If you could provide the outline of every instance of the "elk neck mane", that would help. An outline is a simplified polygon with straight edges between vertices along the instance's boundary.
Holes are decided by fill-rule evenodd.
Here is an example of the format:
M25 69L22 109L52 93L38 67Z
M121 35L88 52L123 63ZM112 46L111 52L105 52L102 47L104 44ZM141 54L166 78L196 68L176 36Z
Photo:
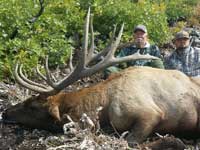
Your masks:
M85 88L75 91L69 92L63 91L56 95L48 97L48 103L51 107L58 106L61 117L67 112L67 114L71 116L73 119L78 120L83 113L86 112L87 112L89 116L93 116L97 109L102 106L105 109L108 105L110 101L109 100L108 95L107 93L109 89L107 88L111 86L105 86L109 84L111 84L110 85L117 81L115 80L123 75L121 73L117 73L112 75L106 80L95 85Z

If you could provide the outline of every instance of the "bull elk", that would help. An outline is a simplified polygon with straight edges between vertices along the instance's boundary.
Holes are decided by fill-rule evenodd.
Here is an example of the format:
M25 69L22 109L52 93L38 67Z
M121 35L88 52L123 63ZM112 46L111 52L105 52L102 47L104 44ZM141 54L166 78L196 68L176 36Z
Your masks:
M101 124L111 123L118 131L130 131L127 139L129 143L142 141L153 132L165 133L186 132L194 133L200 130L199 118L200 106L200 81L196 78L190 78L178 71L164 70L147 67L134 67L126 69L119 73L111 75L108 79L91 87L71 92L60 91L79 79L89 76L109 66L122 62L141 59L156 59L154 56L136 54L120 58L115 58L114 54L119 44L123 29L123 24L117 38L113 36L108 46L103 50L97 54L93 55L94 47L94 37L92 25L89 25L90 14L89 10L86 19L83 49L79 57L79 61L76 67L71 67L71 73L59 82L53 82L51 78L51 74L48 68L48 60L47 58L45 68L46 72L46 76L39 73L49 86L45 86L41 84L32 81L25 77L22 70L22 65L17 64L14 73L15 77L19 84L31 90L39 93L39 95L30 97L25 101L9 108L3 114L3 118L5 122L13 121L33 128L40 128L55 131L61 131L63 126L66 122L66 114L70 116L75 121L79 120L82 114L86 112L89 116L100 106L104 107L99 116ZM91 48L88 49L88 42L89 26L91 27ZM99 60L95 64L95 60ZM98 58L103 57L103 59Z

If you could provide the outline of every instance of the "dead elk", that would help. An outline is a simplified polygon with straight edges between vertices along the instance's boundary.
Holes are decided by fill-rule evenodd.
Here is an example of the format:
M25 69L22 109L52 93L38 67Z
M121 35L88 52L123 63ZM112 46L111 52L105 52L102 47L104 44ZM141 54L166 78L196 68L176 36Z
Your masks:
M146 67L132 67L112 76L103 82L91 87L82 89L78 91L68 93L62 92L52 96L45 97L43 98L41 94L35 97L32 97L24 102L7 109L2 117L6 120L13 121L35 128L40 128L52 130L59 130L65 122L65 117L67 113L73 120L78 121L83 113L90 115L90 113L95 111L100 106L104 107L99 117L102 123L111 122L114 127L119 131L124 131L129 130L130 132L127 139L131 144L134 141L140 142L152 133L156 132L161 133L199 133L199 121L200 87L199 80L195 78L190 78L178 71L164 70Z
M167 133L180 132L199 132L199 123L200 85L197 78L190 78L177 71L156 69L155 68L143 67L128 68L121 72L112 76L103 82L91 87L72 92L60 92L61 90L80 79L91 75L109 66L126 61L142 59L156 59L155 57L144 55L136 54L121 58L115 58L114 54L119 44L123 29L123 24L117 38L113 36L109 45L103 50L97 54L93 54L94 48L94 36L91 24L91 48L88 47L89 20L90 15L89 10L86 19L83 49L79 57L79 61L76 67L71 66L71 73L59 82L53 82L48 67L48 58L45 66L46 73L46 77L39 73L49 86L45 86L27 79L22 72L22 65L17 63L14 74L18 83L31 90L40 93L38 96L34 96L21 103L9 108L4 113L2 118L6 121L11 121L23 124L33 128L40 128L52 130L61 130L63 124L67 121L65 116L68 115L75 121L79 120L82 114L85 113L90 116L99 106L104 107L99 117L102 124L111 123L116 130L121 131L130 131L127 139L129 143L142 141L153 132L163 132Z

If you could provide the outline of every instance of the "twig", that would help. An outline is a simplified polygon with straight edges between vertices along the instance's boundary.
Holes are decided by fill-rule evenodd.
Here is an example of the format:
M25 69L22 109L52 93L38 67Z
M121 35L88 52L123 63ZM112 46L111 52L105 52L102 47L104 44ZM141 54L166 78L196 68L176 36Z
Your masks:
M114 126L112 122L110 122L111 125L115 132L119 138L121 137L119 133Z
M29 23L33 23L41 16L44 11L44 0L39 0L40 5L40 9L38 13L33 17L30 19L29 18Z

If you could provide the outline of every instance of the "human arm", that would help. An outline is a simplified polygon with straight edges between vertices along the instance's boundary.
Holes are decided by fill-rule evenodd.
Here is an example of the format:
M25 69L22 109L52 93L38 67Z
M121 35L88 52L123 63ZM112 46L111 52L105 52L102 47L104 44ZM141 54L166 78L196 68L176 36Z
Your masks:
M152 47L151 45L151 50L150 55L155 56L161 59L153 60L151 61L149 65L150 66L156 68L164 69L165 68L164 65L163 60L162 62L160 51L158 47L154 45Z

